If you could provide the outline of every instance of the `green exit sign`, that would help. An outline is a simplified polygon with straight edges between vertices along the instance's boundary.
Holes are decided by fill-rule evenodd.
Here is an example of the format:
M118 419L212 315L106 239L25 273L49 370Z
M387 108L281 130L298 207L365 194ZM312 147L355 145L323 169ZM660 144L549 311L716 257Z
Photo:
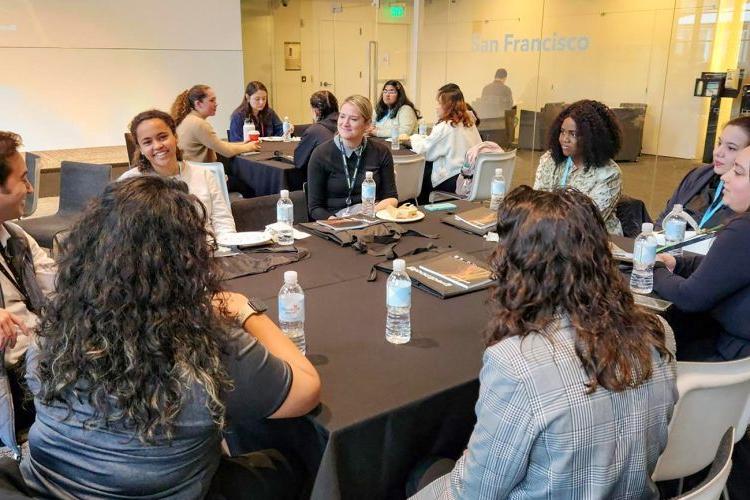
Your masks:
M390 5L389 9L390 13L390 16L394 18L400 18L404 17L405 13L405 9L404 5Z

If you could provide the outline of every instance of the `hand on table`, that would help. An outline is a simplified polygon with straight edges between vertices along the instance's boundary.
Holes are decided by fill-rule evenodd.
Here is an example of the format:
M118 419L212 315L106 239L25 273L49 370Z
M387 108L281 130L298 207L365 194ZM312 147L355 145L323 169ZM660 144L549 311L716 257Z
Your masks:
M260 140L256 141L246 141L244 144L249 147L248 148L246 152L255 152L260 151L261 147L261 145Z
M0 349L11 348L15 347L17 338L18 329L20 329L23 334L28 334L29 332L26 326L20 318L4 309L0 309Z
M660 253L656 255L656 260L663 262L670 272L674 272L676 265L676 261L675 257L667 253Z

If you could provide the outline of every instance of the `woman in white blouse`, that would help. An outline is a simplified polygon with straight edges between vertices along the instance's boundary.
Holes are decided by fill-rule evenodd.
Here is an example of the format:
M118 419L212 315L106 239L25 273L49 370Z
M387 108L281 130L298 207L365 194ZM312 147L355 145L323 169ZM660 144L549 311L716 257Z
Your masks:
M149 110L140 113L134 117L130 124L129 129L137 144L135 167L122 174L118 180L143 175L159 175L165 177L175 177L186 183L190 193L197 197L205 207L210 231L216 236L236 232L235 223L218 182L211 171L203 167L192 165L182 160L177 144L175 120L167 113L157 110Z
M475 123L475 117L468 109L462 93L458 86L452 84L448 84L438 89L436 110L438 119L429 136L412 135L410 139L413 151L418 154L423 154L428 163L426 167L420 203L427 201L430 191L435 190L455 192L457 178L463 165L466 152L472 147L480 143L481 139Z
M407 136L417 132L418 124L418 120L421 116L415 106L408 98L402 84L396 80L389 80L384 84L380 98L375 108L375 122L373 126L372 134L378 137L392 137L392 128L397 127L399 136L403 135Z

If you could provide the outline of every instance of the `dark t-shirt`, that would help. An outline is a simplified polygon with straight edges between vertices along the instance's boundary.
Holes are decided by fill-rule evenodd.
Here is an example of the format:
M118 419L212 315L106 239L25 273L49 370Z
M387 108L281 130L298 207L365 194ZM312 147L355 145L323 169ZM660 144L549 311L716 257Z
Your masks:
M38 376L38 347L32 343L27 354L27 381L34 396L37 418L29 433L29 453L21 462L21 470L28 486L41 494L54 497L91 499L133 497L195 499L205 495L219 462L221 434L206 408L207 395L198 383L189 387L187 400L176 421L172 442L160 441L146 446L121 424L114 424L107 428L84 429L83 422L93 415L92 407L71 397L72 411L69 419L64 405L44 405L38 398L41 385ZM291 370L285 362L272 355L255 339L243 331L237 330L232 332L221 359L234 383L234 390L222 394L229 426L240 429L243 424L265 418L276 411L286 398L291 385Z
M326 219L345 207L348 190L342 152L332 139L321 144L314 150L308 165L308 206L314 220ZM366 171L372 171L376 186L376 200L398 197L397 192L391 150L384 142L374 139L369 139L362 155L353 184L351 195L351 205L361 203L361 187ZM357 162L357 152L352 152L346 159L350 177L354 175Z

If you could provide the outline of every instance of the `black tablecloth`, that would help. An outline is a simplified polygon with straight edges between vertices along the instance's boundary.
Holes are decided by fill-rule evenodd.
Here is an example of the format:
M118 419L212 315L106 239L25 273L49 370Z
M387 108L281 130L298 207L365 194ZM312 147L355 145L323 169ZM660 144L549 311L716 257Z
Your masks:
M414 289L412 295L412 341L404 345L394 345L385 341L385 299L386 275L381 273L375 282L366 281L372 265L382 260L313 236L296 244L311 251L311 259L263 274L227 281L227 288L266 299L272 319L277 320L276 296L285 270L295 269L306 294L306 334L309 357L320 373L323 385L323 403L318 413L301 419L263 422L256 434L238 437L246 448L270 446L293 450L302 455L309 468L317 471L312 498L402 498L407 475L418 459L430 454L457 456L465 446L474 424L473 406L476 401L483 346L481 333L489 317L486 290L444 300ZM487 255L494 245L438 221L447 212L439 212L412 226L421 231L441 234L437 240L408 236L398 245L397 253L430 243L458 248L471 253ZM470 207L466 202L459 202L460 210Z
M236 177L249 187L251 196L261 196L273 194L278 194L280 190L285 189L292 191L301 190L306 178L305 172L297 168L292 164L270 159L276 150L284 155L293 155L297 142L263 142L261 153L246 156L240 155L233 157L230 169L231 174Z
M247 195L251 197L278 194L280 190L285 189L292 191L301 190L306 179L306 172L297 168L292 164L271 159L276 151L284 155L293 155L298 142L262 142L262 149L259 154L245 155L238 155L233 158L229 167L230 173L244 183L249 189ZM402 147L401 149L392 151L394 156L406 156L415 154L410 150ZM380 140L376 138L371 140Z

